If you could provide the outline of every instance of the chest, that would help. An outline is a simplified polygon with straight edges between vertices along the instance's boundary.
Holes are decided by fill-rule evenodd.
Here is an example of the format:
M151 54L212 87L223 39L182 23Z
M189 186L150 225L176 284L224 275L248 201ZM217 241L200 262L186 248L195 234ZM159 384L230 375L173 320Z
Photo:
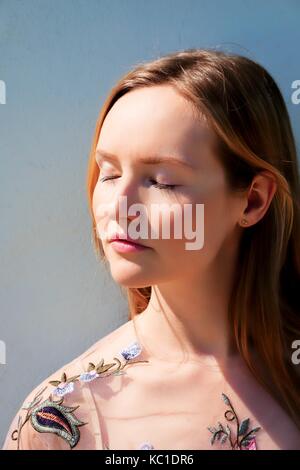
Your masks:
M204 372L194 367L181 369L166 367L149 367L146 374L141 372L141 368L133 368L124 375L119 377L119 381L108 382L105 388L107 392L105 403L101 410L105 439L110 449L137 449L144 443L150 443L157 449L231 449L240 433L240 439L260 425L250 411L247 403L243 402L234 388L219 371L215 369ZM248 392L254 386L249 382ZM224 393L229 401L224 400ZM254 437L255 433L250 436Z

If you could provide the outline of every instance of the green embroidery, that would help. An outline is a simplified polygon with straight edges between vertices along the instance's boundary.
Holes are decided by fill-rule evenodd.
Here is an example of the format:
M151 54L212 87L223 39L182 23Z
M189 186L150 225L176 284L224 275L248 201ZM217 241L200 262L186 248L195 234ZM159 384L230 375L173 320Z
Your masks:
M42 393L47 389L47 386L37 393L31 402L21 408L27 411L24 421L20 415L18 419L18 427L11 433L11 439L17 442L17 449L19 449L21 432L24 425L29 421L35 430L39 432L48 432L57 434L61 437L69 444L71 449L75 447L79 441L80 435L79 427L87 424L78 419L73 412L80 406L70 407L63 405L64 398L60 398L57 402L53 398L53 394L63 397L65 394L70 393L74 390L74 383L78 381L84 382L88 382L100 377L104 377L112 375L120 375L124 373L123 369L130 364L149 362L148 360L141 360L133 361L132 359L140 353L139 345L135 343L120 353L126 361L122 363L118 358L114 357L115 362L105 363L103 358L97 365L90 362L85 373L69 377L63 372L60 380L53 380L48 383L56 387L45 401L41 402L43 399Z
M257 427L248 432L249 427L250 419L248 418L242 421L241 425L236 413L228 397L222 392L222 398L225 404L231 408L226 410L224 415L227 421L236 421L236 436L234 440L232 432L227 423L226 428L219 422L217 427L208 427L207 429L213 434L211 438L211 445L213 445L216 441L220 441L222 445L228 440L230 444L232 450L246 450L247 448L251 449L256 450L255 435L261 428Z
M56 434L64 439L69 444L71 448L75 447L79 440L80 434L78 427L87 424L78 419L73 413L79 406L72 407L64 406L62 397L59 401L54 401L51 397L39 405L34 408L30 416L32 426L39 432L48 432Z
M24 404L22 408L20 409L27 410L27 412L24 421L23 420L21 416L19 414L18 421L18 427L12 432L11 437L12 440L17 441L17 449L19 450L21 432L23 427L30 418L31 413L35 406L37 406L41 401L43 399L42 394L47 388L47 386L46 386L35 395L32 401L27 404Z

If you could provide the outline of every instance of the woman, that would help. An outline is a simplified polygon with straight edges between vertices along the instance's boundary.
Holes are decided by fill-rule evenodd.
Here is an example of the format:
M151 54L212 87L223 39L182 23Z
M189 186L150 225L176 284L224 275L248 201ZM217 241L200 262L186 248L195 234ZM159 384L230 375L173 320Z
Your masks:
M15 417L7 434L3 449L262 449L300 449L300 367L293 359L293 344L300 336L299 288L300 262L300 190L296 151L288 113L281 94L274 80L262 66L245 57L212 50L189 49L167 55L151 62L139 64L116 84L101 110L91 150L87 183L95 246L100 257L109 267L111 275L128 297L130 314L128 321L49 377L32 391ZM185 228L197 227L193 233L200 237L200 246L187 249L188 233L175 237L174 228L182 214ZM163 238L161 228L167 220L171 235ZM140 219L134 205L139 204L147 218ZM199 218L193 209L203 207L205 217ZM162 212L158 218L150 217L152 207ZM136 240L139 246L118 239ZM185 207L192 208L192 212L182 212ZM144 225L152 228L150 236Z

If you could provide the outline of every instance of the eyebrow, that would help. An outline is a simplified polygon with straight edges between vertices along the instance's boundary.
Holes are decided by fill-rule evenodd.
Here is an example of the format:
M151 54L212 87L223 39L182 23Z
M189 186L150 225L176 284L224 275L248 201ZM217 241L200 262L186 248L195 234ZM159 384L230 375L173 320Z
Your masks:
M194 166L187 162L179 159L173 156L152 155L147 157L140 157L138 162L148 165L154 165L162 163L169 164L173 164L179 166L183 166L193 170L195 170ZM103 159L111 160L113 161L118 160L117 156L113 154L102 149L96 149L96 160L98 163Z

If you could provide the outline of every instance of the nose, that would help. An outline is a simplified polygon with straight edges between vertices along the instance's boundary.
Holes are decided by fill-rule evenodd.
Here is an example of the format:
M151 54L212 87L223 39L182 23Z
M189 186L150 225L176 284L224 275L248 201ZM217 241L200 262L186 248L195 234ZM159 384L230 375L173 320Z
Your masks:
M129 214L131 206L138 203L142 205L141 195L140 193L141 189L136 178L132 175L127 175L129 176L123 178L117 183L115 191L113 194L112 207L117 221L121 224L122 220L127 219L129 222L139 216L134 211L130 214Z

